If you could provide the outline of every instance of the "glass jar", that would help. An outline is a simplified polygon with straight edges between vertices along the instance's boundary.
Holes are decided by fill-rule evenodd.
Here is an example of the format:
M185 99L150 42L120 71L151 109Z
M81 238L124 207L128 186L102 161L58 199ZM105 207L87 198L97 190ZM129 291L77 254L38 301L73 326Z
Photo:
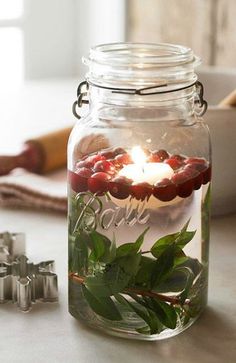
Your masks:
M209 225L210 184L211 174L210 143L208 129L200 116L205 111L206 103L203 99L203 89L193 69L201 62L190 49L182 46L162 44L115 43L93 47L84 62L90 67L85 80L78 88L78 98L73 107L74 113L79 119L71 134L68 147L69 219L69 311L76 318L95 328L123 337L147 340L161 339L176 335L188 327L199 317L207 302ZM89 102L89 111L82 119L77 113L77 107Z

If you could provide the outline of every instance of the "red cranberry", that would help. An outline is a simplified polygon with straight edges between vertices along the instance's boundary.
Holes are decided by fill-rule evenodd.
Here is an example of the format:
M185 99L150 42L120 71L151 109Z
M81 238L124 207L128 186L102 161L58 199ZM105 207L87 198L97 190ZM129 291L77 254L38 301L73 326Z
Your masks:
M89 190L93 193L98 193L96 194L101 195L108 190L108 181L109 181L111 177L106 173L102 172L98 172L94 174L88 179L88 186Z
M186 159L186 157L182 155L178 154L175 154L170 157L178 160L179 161L180 161L184 162Z
M109 159L108 161L112 163L115 168L115 169L119 170L123 167L122 166L116 159Z
M176 197L177 193L176 186L170 179L166 178L156 183L153 190L153 195L158 199L162 201L170 201L174 199Z
M96 162L101 160L105 160L105 157L104 156L100 154L95 154L97 155L92 155L87 158L86 161L90 162L94 165Z
M184 170L177 173L172 176L172 181L177 187L177 193L180 197L185 198L190 196L193 190L194 186L194 182L191 178L190 174L188 170Z
M84 167L75 171L76 174L83 177L88 178L92 175L92 171L89 169Z
M131 187L131 195L137 199L138 200L142 200L147 199L147 201L150 197L152 193L152 187L149 183L145 182L141 182L143 183L133 184Z
M199 172L203 172L208 168L208 164L206 163L192 163L190 164L186 164L190 167L198 171Z
M114 158L115 155L113 150L111 149L107 149L109 150L104 150L100 152L100 155L104 157L104 159L109 159Z
M115 157L115 160L122 165L124 165L131 164L132 162L131 156L129 154L125 153L126 154L120 154Z
M70 184L73 190L77 192L87 191L88 189L88 178L92 175L92 171L89 169L83 167L83 168L76 170L76 172L74 173L70 171L69 172L68 176L69 178Z
M93 162L87 160L83 160L76 163L76 169L83 168L83 167L91 169L93 166L94 165Z
M183 163L184 162L179 160L173 156L170 158L165 160L164 162L168 164L173 170L176 170L180 168L181 167L182 167Z
M189 164L185 166L183 170L189 173L189 174L193 180L194 185L194 189L197 190L201 187L203 181L202 174L197 170L190 164Z
M109 184L109 190L110 194L116 198L120 199L124 199L128 197L130 193L130 185L132 184L132 180L127 178L123 176L117 176L119 177L115 177Z
M102 161L97 161L94 166L94 171L97 172L104 172L110 174L114 174L115 172L115 168L114 164L109 161L105 160L100 160Z
M149 162L162 162L169 157L169 155L167 151L161 149L161 150L151 152L151 154L149 158Z
M194 164L196 163L201 164L205 164L206 162L207 161L203 158L191 157L186 159L185 158L185 163L188 164Z

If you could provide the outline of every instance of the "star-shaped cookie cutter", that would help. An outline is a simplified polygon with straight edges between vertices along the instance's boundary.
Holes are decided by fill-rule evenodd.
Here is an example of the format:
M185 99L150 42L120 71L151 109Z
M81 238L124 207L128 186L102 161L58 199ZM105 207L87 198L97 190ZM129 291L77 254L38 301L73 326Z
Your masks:
M58 293L57 276L54 272L54 260L45 261L35 264L29 261L25 254L20 254L14 261L13 258L17 253L25 249L25 238L24 234L13 234L5 233L0 235L0 303L5 303L9 301L16 303L19 309L24 312L30 311L33 302L34 303L38 300L45 302L54 302L58 301ZM16 246L17 242L17 238L21 240L21 245Z

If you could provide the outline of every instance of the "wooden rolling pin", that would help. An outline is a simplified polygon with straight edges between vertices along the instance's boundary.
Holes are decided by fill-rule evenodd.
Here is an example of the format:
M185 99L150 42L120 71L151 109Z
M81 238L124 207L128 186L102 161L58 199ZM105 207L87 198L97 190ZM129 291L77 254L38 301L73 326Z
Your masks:
M67 155L67 144L70 132L72 128L65 128L36 138L31 140L26 141L23 146L22 152L17 155L11 156L0 156L0 175L5 175L9 173L14 169L20 167L32 172L39 173L45 173L56 169L62 167L66 165Z
M236 90L233 91L222 100L219 104L219 106L230 106L235 107L236 105Z

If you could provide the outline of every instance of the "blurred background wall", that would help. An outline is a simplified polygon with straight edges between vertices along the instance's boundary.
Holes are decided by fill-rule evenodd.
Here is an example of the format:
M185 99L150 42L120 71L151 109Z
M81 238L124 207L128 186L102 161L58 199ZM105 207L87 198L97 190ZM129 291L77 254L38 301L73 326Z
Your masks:
M236 0L129 0L127 11L127 40L132 41L165 42L187 45L192 48L196 54L200 56L204 61L204 65L211 65L232 67L236 66Z
M195 53L202 57L204 65L212 65L230 67L236 67L236 21L236 0L49 0L0 0L0 86L6 87L26 79L74 77L82 76L85 70L81 63L81 57L88 53L90 46L99 43L119 41L156 42L168 42L186 45L194 49Z

